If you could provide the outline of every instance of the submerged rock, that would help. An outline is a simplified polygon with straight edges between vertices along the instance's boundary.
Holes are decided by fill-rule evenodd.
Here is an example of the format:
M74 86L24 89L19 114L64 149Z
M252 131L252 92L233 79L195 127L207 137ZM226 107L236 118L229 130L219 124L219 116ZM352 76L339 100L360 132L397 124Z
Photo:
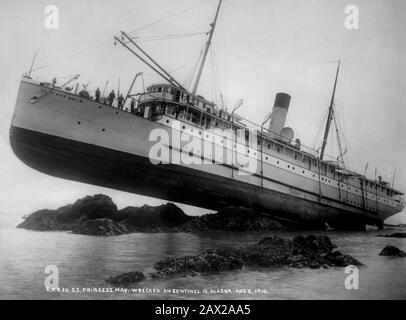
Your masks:
M139 282L145 279L145 275L141 272L135 271L136 272L131 272L122 274L117 276L107 278L105 281L113 285L127 285L132 283Z
M378 235L378 237L384 237L399 238L406 238L406 233L392 233L394 234L384 235Z
M317 236L311 235L306 237L300 236L296 237L291 240L278 237L268 237L263 239L257 243L243 248L232 248L207 250L196 256L187 256L175 258L164 259L153 264L156 271L148 275L153 279L159 279L172 276L195 276L198 274L205 274L240 269L244 267L256 268L260 267L265 268L276 268L285 266L295 268L301 268L305 267L312 268L344 267L350 265L354 265L358 266L362 265L359 261L350 256L334 250L336 247L327 236Z
M126 227L118 223L117 223L110 219L104 218L99 219L89 220L83 222L79 225L72 228L72 233L79 234L88 235L103 236L107 236L120 235L129 233Z
M382 250L379 255L383 256L398 257L406 257L406 252L405 252L394 246L389 245L385 247Z

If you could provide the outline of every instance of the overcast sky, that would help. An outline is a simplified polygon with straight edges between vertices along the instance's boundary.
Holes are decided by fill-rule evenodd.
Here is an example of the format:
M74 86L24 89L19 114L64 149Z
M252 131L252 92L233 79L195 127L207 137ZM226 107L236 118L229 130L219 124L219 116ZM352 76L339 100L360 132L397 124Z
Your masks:
M271 111L275 94L281 90L293 96L287 122L306 146L319 147L325 118L331 94L337 60L342 58L342 67L337 90L336 105L338 117L345 134L342 138L347 148L346 162L350 169L362 172L368 162L368 177L373 179L375 167L385 180L390 181L396 167L395 188L406 191L406 145L404 139L406 135L406 51L406 3L402 0L271 0L224 0L211 50L198 92L219 103L221 92L229 109L240 99L245 99L239 111L242 116L259 123ZM144 71L146 85L161 80L120 45L114 46L113 36L124 30L141 37L140 44L182 83L186 85L205 40L217 5L217 0L99 0L41 1L3 0L0 15L0 37L2 42L0 54L0 95L2 115L0 119L0 172L1 204L0 211L12 214L25 214L41 208L55 208L88 194L103 193L110 195L120 208L127 205L158 204L163 201L60 179L40 173L26 166L13 155L8 142L8 132L21 74L28 71L34 52L38 51L36 67L47 66L33 73L34 78L49 80L56 75L62 83L78 72L81 76L80 81L88 84L91 91L109 81L109 89L117 89L119 76L122 90L126 91L135 72ZM59 10L59 30L47 30L44 25L46 5L56 5ZM359 10L359 30L347 30L344 25L346 15L344 11L347 5L356 5ZM149 36L191 34L195 36L153 41ZM337 144L330 140L326 152L337 154ZM208 211L183 206L187 213L194 214ZM391 220L406 222L406 213ZM172 15L172 17L147 27L152 23Z

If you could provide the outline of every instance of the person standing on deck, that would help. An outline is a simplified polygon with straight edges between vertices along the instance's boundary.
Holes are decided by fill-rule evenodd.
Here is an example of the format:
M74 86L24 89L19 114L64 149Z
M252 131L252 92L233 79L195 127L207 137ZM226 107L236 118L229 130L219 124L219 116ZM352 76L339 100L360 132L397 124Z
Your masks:
M122 110L123 109L124 99L121 93L118 98L118 109Z
M100 100L100 90L98 87L95 92L95 101L99 102Z
M130 109L132 114L135 114L135 102L136 102L134 98L132 98L131 101L130 105L131 109Z
M112 90L109 95L108 98L108 102L109 106L113 106L112 105L116 97L114 91L115 90Z

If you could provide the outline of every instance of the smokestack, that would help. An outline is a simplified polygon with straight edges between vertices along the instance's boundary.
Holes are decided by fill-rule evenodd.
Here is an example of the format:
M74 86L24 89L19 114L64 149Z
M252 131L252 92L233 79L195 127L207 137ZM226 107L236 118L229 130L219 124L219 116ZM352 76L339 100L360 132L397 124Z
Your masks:
M291 98L290 94L282 93L276 93L275 101L272 113L272 117L271 122L269 126L270 136L271 138L275 138L279 136L281 132L284 127L289 106Z

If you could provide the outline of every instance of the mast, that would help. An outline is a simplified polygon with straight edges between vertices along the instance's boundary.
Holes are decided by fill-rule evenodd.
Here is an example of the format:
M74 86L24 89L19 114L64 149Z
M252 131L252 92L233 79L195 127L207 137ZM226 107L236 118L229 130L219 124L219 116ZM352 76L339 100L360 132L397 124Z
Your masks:
M219 0L219 2L215 16L213 23L211 23L211 30L209 31L209 35L208 39L206 43L205 49L200 66L199 67L198 73L192 91L193 95L196 95L197 89L201 76L202 72L208 52L214 32L219 12L221 6L222 0Z
M339 60L338 63L336 74L333 91L329 108L328 117L324 134L321 151L320 156L320 160L323 160L324 153L327 142L329 131L330 131L331 121L334 115L334 110L333 112L334 105L334 101L337 83L340 66L341 60Z

